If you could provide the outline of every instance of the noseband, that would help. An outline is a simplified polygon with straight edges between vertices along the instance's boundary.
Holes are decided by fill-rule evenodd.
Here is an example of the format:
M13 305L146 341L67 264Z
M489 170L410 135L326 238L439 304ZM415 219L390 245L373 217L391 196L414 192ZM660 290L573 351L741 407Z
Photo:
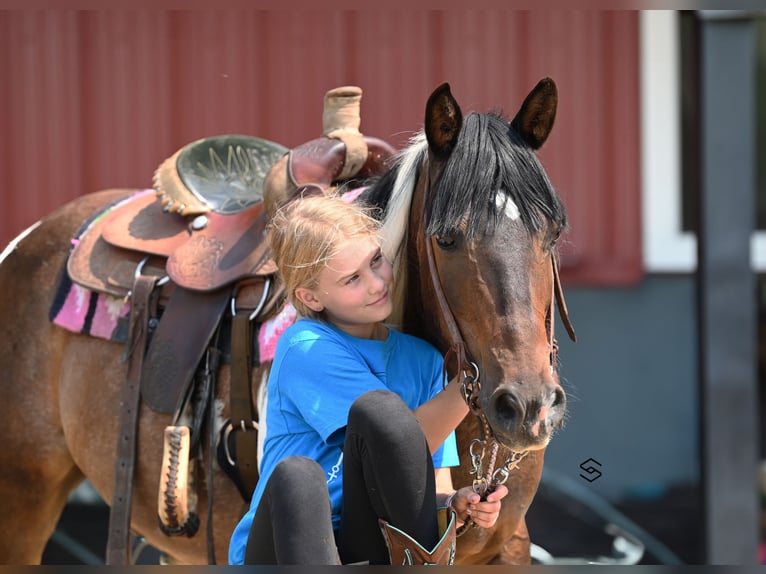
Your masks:
M471 441L470 450L474 491L484 498L507 480L511 471L517 467L528 451L517 452L511 450L503 464L495 470L499 446L479 400L481 386L479 365L467 358L466 346L457 323L446 298L436 266L433 250L433 238L426 237L425 245L429 274L441 316L449 332L450 346L445 356L443 370L443 387L447 384L449 377L447 370L450 357L454 355L457 362L458 372L462 374L461 390L463 398L470 410L478 419L481 436ZM563 322L571 338L575 340L574 330L569 320L555 256L551 254L554 281L551 296L551 308L555 299ZM550 362L551 372L555 369L557 359L558 347L554 334L554 320L551 315L549 334ZM458 535L475 525L470 518L458 529ZM486 472L483 467L489 441L489 456Z

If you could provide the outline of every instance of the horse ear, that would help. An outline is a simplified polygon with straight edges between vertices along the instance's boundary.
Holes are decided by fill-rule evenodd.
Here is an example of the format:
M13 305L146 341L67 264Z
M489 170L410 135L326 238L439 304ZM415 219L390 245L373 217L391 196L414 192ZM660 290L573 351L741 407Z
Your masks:
M425 133L431 149L437 156L445 156L450 153L456 141L462 125L462 113L459 106L451 93L449 83L444 83L433 92L427 101L425 119Z
M551 78L543 78L528 95L524 101L519 111L511 123L511 127L516 130L530 147L535 150L539 149L547 139L552 129L555 120L558 98L557 86Z

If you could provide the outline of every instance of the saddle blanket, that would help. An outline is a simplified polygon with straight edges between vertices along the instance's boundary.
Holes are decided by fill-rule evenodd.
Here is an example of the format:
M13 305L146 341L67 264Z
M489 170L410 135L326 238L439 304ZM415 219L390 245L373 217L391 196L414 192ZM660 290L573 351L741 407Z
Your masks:
M101 295L72 282L66 270L65 262L55 296L49 312L49 319L55 324L73 332L85 334L120 342L124 342L127 338L128 317L130 310L129 303L118 297ZM130 196L106 207L88 219L71 240L70 251L79 243L81 237L98 221L117 207L134 198ZM152 190L146 190L140 193L154 192Z
M125 344L127 339L130 303L121 298L92 291L70 281L65 272L59 287L60 298L64 302L51 311L51 321L58 326L70 331ZM297 313L293 306L287 302L279 313L262 324L258 332L258 357L261 363L273 359L278 338L296 319Z

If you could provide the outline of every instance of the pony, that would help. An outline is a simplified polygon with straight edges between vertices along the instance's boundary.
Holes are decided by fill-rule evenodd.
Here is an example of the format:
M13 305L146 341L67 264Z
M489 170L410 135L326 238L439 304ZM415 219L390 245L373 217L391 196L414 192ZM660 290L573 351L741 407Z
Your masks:
M388 253L396 262L400 328L433 342L445 355L445 376L461 376L466 400L473 411L457 429L461 466L452 470L455 487L471 484L483 494L502 481L510 488L496 525L491 529L466 528L458 539L456 564L530 563L530 542L524 518L539 483L546 445L565 419L566 397L558 378L553 314L556 301L572 338L556 270L555 243L566 226L565 209L534 153L545 142L553 126L558 98L555 83L546 77L530 92L512 121L492 112L463 115L447 83L434 90L426 104L424 130L398 156L393 166L365 190L359 200L380 208ZM60 271L66 264L70 242L88 216L137 190L113 189L83 195L51 213L15 239L0 257L0 416L2 420L0 466L0 563L37 564L72 490L86 478L109 505L114 495L115 448L126 370L120 344L65 330L51 323L48 314ZM172 420L142 404L139 411L130 530L163 553L171 563L204 564L226 555L230 533L247 506L236 486L213 462L215 454L203 443L198 455L200 468L212 469L199 491L199 521L210 536L167 536L158 528L157 507L158 480L163 456L162 433ZM231 367L222 364L214 394L214 425L220 430L228 416ZM268 361L253 369L252 381L266 380ZM255 390L251 397L254 409L258 403Z

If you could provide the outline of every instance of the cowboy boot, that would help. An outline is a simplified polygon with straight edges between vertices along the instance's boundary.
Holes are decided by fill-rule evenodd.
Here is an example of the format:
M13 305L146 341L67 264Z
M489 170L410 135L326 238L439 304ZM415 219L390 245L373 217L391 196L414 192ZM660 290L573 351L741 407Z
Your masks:
M383 519L379 519L379 525L388 549L391 565L450 565L454 563L456 544L456 518L453 509L439 508L437 512L437 520L439 528L440 539L433 549L428 551L409 535L393 526Z

